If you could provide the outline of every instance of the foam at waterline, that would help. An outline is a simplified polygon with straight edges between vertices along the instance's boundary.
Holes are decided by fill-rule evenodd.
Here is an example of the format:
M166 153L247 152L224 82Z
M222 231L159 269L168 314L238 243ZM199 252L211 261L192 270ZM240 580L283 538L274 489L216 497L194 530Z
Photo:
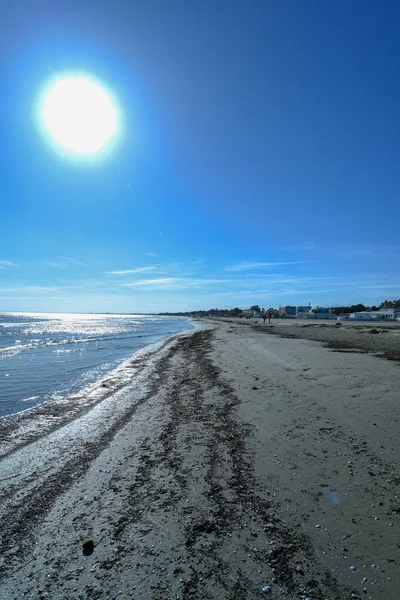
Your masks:
M147 345L133 353L129 358L97 381L87 386L78 392L67 396L60 396L46 403L7 415L0 418L0 428L2 435L2 439L0 443L0 458L14 449L48 433L55 427L62 426L64 422L69 421L102 402L124 387L134 382L139 369L131 363L146 360L150 362L158 357L160 352L175 339L181 336L190 335L191 332L178 332L154 343Z

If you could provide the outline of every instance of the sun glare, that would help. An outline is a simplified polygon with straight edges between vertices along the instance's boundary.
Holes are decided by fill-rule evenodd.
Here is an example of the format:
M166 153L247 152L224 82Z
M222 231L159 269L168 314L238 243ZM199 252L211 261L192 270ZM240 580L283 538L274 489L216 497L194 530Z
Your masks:
M118 112L111 96L98 82L84 75L66 76L58 79L48 87L43 96L40 108L40 117L46 131L57 145L77 155L94 155L104 150L116 135L118 131Z

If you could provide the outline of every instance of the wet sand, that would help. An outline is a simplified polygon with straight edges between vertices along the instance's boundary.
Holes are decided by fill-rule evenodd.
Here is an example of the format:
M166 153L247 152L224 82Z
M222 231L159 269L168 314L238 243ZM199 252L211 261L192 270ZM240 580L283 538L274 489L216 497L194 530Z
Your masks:
M0 598L108 599L113 598L173 599L204 598L249 599L264 595L291 599L340 600L353 597L396 600L400 597L399 540L400 514L399 430L400 368L396 358L400 339L397 327L383 334L342 327L300 327L295 324L281 326L239 321L208 320L201 331L169 341L158 352L136 361L134 377L125 387L112 391L107 399L56 423L41 436L28 437L23 444L9 446L0 463Z

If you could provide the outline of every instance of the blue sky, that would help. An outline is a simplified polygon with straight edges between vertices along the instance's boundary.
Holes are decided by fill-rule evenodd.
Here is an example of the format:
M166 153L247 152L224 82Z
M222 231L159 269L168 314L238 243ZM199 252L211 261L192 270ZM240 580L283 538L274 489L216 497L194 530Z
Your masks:
M400 168L400 70L399 3L295 1L165 0L121 2L22 0L0 8L0 177L0 310L151 312L251 305L375 303L400 296ZM37 128L35 109L41 90L52 76L66 72L87 72L105 82L117 99L123 121L122 134L112 153L102 160L73 161L53 151Z

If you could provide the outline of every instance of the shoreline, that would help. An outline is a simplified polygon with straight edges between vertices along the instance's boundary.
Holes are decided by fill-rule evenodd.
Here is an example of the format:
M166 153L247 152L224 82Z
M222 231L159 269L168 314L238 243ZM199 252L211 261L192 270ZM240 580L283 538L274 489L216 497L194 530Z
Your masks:
M49 314L42 313L37 316L8 317L3 312L0 316L0 347L0 370L5 368L5 375L0 380L0 424L6 419L17 418L24 413L28 415L51 404L85 403L85 398L90 395L104 383L105 387L116 378L124 378L123 365L136 352L145 347L166 339L175 334L188 332L194 329L194 323L190 319L139 317L121 318L116 315L106 318L95 315L55 315L52 319Z
M79 391L59 399L0 417L0 459L41 437L49 434L85 414L97 405L119 391L134 383L136 376L141 373L146 362L161 352L177 337L190 334L190 330L169 335L155 342L146 345L134 352L116 367L91 384ZM199 326L195 322L195 332Z
M264 335L245 323L203 321L205 328L177 337L151 358L133 382L73 421L31 443L0 462L0 550L0 600L9 600L13 597L95 599L134 597L152 600L202 598L251 599L270 586L271 597L342 600L354 594L369 599L398 599L400 588L398 536L399 485L398 398L400 371L397 364L366 353L338 353L306 339ZM81 544L93 539L94 553L84 556Z

